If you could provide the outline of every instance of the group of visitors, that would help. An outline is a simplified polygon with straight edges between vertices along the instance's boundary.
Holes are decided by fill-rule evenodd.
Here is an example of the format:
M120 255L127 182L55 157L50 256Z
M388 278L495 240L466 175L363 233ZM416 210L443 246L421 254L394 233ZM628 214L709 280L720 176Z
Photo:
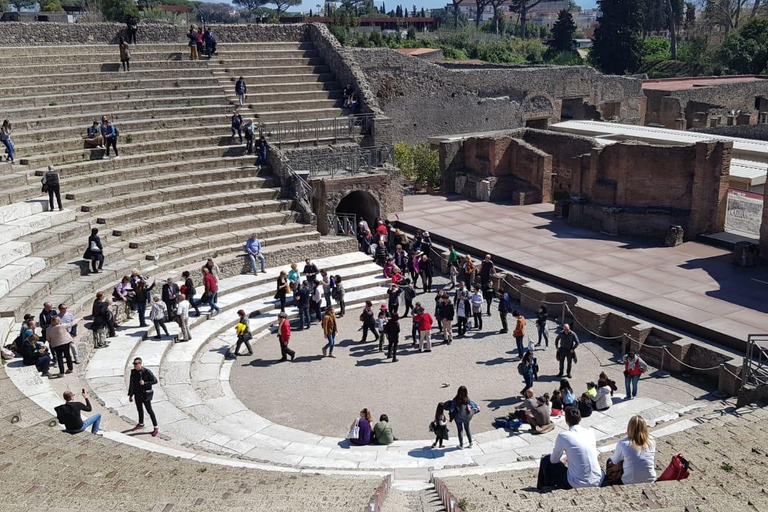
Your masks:
M387 415L385 414L380 415L378 422L374 424L371 412L366 407L360 411L359 417L354 420L351 425L347 437L353 445L366 445L370 444L385 445L392 444L397 438L395 437Z
M120 133L119 129L105 116L102 116L101 121L94 119L91 126L87 128L86 136L84 142L85 147L91 149L106 149L103 159L108 159L110 156L110 149L114 150L115 158L119 158L117 143Z
M190 26L190 27L187 37L189 41L188 45L190 49L190 60L198 60L201 55L205 55L210 59L211 56L217 54L216 48L217 44L216 38L213 33L210 27L198 27L196 31L194 26Z
M56 309L51 302L45 302L37 320L30 314L26 314L18 336L10 346L20 354L25 365L34 366L43 377L54 378L60 378L73 372L73 364L79 364L80 360L76 344L78 320L68 310L67 303L60 303ZM57 365L59 372L55 374L50 374L50 367ZM64 367L66 361L66 371Z
M235 136L237 136L241 145L245 137L246 149L246 154L250 155L255 154L257 158L256 165L265 165L267 162L267 152L269 144L265 136L264 130L262 125L253 119L245 119L238 111L234 111L230 118L231 128L231 136L234 142ZM238 93L241 102L243 101L245 93ZM245 86L244 81L242 85L244 91ZM242 76L238 82L242 81ZM238 91L237 84L236 91Z

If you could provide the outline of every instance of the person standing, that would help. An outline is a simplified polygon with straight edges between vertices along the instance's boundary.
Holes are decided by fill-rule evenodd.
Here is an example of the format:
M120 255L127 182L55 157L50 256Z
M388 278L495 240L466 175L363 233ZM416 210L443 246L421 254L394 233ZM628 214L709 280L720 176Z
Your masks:
M280 306L280 312L285 312L286 298L288 293L290 289L286 272L283 269L280 273L276 281L276 291L275 298L279 300Z
M414 322L418 323L419 337L419 352L425 351L427 352L431 352L431 332L433 321L433 319L429 312L420 308L420 312L414 316ZM419 305L417 302L417 308Z
M41 329L41 333L40 337L43 342L47 341L47 336L46 331L48 327L52 324L52 319L56 316L56 312L53 309L53 305L49 302L45 302L42 310L39 316L39 322L38 324Z
M180 292L179 286L169 277L166 282L162 287L162 299L166 307L167 319L173 321L175 319Z
M335 275L335 286L334 288L336 296L334 297L340 309L339 319L345 315L345 291L344 286L342 283L342 277L339 275ZM332 290L332 295L334 292Z
M466 254L465 260L462 267L464 275L464 281L467 288L471 287L473 283L475 270L475 265L470 256Z
M241 75L235 83L235 92L238 98L240 108L243 107L246 97L247 91L247 87L243 77Z
M14 161L15 151L15 147L13 143L11 138L12 134L12 123L7 119L3 121L2 128L0 128L0 140L6 148L7 152L7 161L10 161L12 165Z
M128 44L124 39L125 38L120 37L119 41L119 45L120 61L122 65L124 73L130 71L130 57L131 59L130 50Z
M164 331L166 336L170 336L165 323L168 312L167 311L167 307L165 303L161 301L159 296L155 294L150 311L150 320L152 320L155 328L156 334L154 339L159 340L161 339L160 328Z
M464 449L463 435L463 431L465 432L469 443L468 447L471 449L473 445L470 427L470 422L474 415L479 412L479 408L474 402L470 400L466 386L460 386L454 399L449 402L447 408L456 423L459 440L459 448Z
M444 405L441 401L437 406L434 419L430 426L430 430L435 434L435 441L430 448L434 449L437 446L443 449L443 441L448 439L448 427L445 415L445 409Z
M565 419L569 429L557 436L552 453L543 457L540 464L537 484L537 488L541 490L545 487L553 487L563 489L590 487L599 487L603 479L603 473L598 458L595 435L591 429L580 426L581 415L577 407L566 407L565 412ZM564 454L568 464L564 464L561 459Z
M77 328L78 322L72 314L68 312L68 305L62 302L58 307L58 312L57 316L61 319L61 324L66 328L73 340L77 337ZM74 364L80 364L79 356L76 344L74 341L70 344L70 348Z
M397 362L397 349L399 342L400 327L399 322L399 318L396 313L392 313L384 328L384 333L387 337L388 343L387 358L392 358L392 362Z
M564 363L567 359L567 377L572 378L571 372L572 368L572 364L575 358L575 351L579 344L578 336L571 330L569 324L563 324L563 331L556 337L555 344L557 361L559 361L559 369L558 378L563 376Z
M331 300L332 298L331 294L332 282L332 277L328 275L327 269L322 269L320 272L322 289L323 295L325 302L325 309L332 306Z
M323 303L322 287L316 278L313 283L311 297L311 307L319 323L322 322L322 301Z
M182 273L182 277L184 280L184 284L181 290L187 298L190 304L190 306L194 308L197 316L200 317L199 305L198 301L195 300L196 290L193 280L189 271L185 271Z
M266 274L265 265L265 258L262 252L262 245L256 233L253 233L247 240L245 248L248 256L251 262L251 267L254 275L257 275L257 270L256 259L259 260L261 272Z
M236 325L237 343L234 352L235 357L239 356L240 348L243 343L248 350L248 355L250 356L254 354L250 342L252 338L252 334L250 328L249 320L244 310L241 309L237 311L238 317L238 322Z
M491 254L486 254L484 259L481 265L479 273L481 284L481 288L485 289L488 285L491 279L491 275L496 276L497 272L495 267L491 259Z
M427 253L426 252L421 256L421 260L419 263L419 273L422 279L422 284L424 292L431 293L432 282L434 271L434 265Z
M471 314L472 307L467 293L465 293L460 295L456 303L456 309L458 333L458 337L463 338L468 330L468 319Z
M132 44L137 44L138 21L131 15L126 22L127 28L128 42Z
M138 414L138 423L131 431L137 431L144 428L144 409L148 413L153 425L152 437L156 437L159 434L158 423L151 403L154 393L152 386L158 383L157 379L149 369L143 367L141 358L138 357L133 360L133 368L130 373L128 393L130 402L135 402Z
M207 297L207 302L210 308L211 317L218 313L222 310L216 305L218 290L218 284L217 280L208 268L206 266L203 270L203 277L205 293Z
M449 345L451 344L453 339L452 332L452 324L455 314L455 309L450 299L446 295L441 301L438 307L438 314L442 326L443 340ZM420 331L422 330L420 326Z
M501 328L500 333L507 333L508 331L507 315L511 310L511 299L508 293L503 290L499 290L499 300L498 309L502 325L502 330Z
M537 313L537 317L536 324L538 332L538 343L534 346L538 347L541 346L542 338L544 339L545 343L545 347L548 348L549 337L547 328L548 314L546 305L542 304L539 309Z
M52 165L48 165L48 170L42 179L43 187L47 190L49 199L49 211L53 211L54 207L54 196L55 196L59 211L63 211L60 190L60 176Z
M390 312L396 314L398 310L399 306L399 298L403 290L396 284L392 283L387 291L388 299L388 308Z
M254 144L254 150L257 157L256 161L257 165L267 165L267 153L269 146L269 144L265 137L264 133L260 133L258 138L255 139Z
M636 398L637 394L638 383L641 375L647 370L647 365L640 357L636 355L634 351L630 350L628 354L624 358L625 368L624 373L625 377L626 399L629 400Z
M135 298L135 302L137 309L140 323L139 327L147 327L145 319L147 305L149 304L151 295L150 294L155 285L155 283L148 287L143 279L140 279L136 285Z
M291 331L290 323L287 318L286 314L282 312L278 314L278 339L280 343L281 353L282 356L280 361L286 361L289 355L292 361L295 359L295 352L288 347L290 339Z
M486 302L486 315L490 317L491 315L491 308L495 295L495 291L491 283L489 282L487 287L483 291L483 297Z
M83 420L81 416L81 411L87 412L91 412L92 409L87 392L83 388L82 395L86 403L74 402L74 393L71 391L65 391L62 396L65 400L65 404L59 405L55 409L59 423L64 424L66 432L73 434L82 432L91 427L91 434L98 434L101 423L101 413L96 413Z
M195 32L193 27L191 27L187 35L189 41L188 45L190 49L190 60L198 60L197 39L197 35Z
M299 312L299 330L303 330L305 327L309 329L311 325L310 308L311 294L306 280L302 282L301 287L297 288L294 294L294 299L297 305Z
M119 130L115 127L113 123L107 119L105 129L104 129L106 152L102 159L108 159L110 154L110 147L114 149L115 159L120 159L119 154L117 146L117 139L119 135Z
M484 301L481 293L479 288L475 287L472 294L469 299L471 306L474 323L475 330L482 330L483 325L482 318L482 310Z
M73 365L70 346L73 340L66 328L62 325L59 317L53 316L50 326L45 329L46 334L46 338L56 358L58 364L59 374L55 377L59 378L66 374L72 373L73 369ZM65 373L64 366L64 360L66 357L67 368Z
M93 228L87 242L87 248L82 257L91 261L92 273L99 273L102 271L104 262L103 247L99 236L98 235L99 231L97 228Z
M516 342L518 354L518 358L522 359L524 350L525 350L523 342L524 342L526 324L526 320L524 316L517 311L513 311L513 315L516 319L516 324L515 328L513 332L513 336Z
M379 342L379 336L375 324L375 319L371 301L366 301L365 306L360 316L360 320L362 323L362 338L361 343L365 343L367 340L368 332L371 331L374 336L374 342Z
M180 327L181 336L177 341L190 341L191 337L188 325L189 321L189 314L190 304L185 295L180 293L179 297L179 301L177 305L177 312L176 319Z
M333 306L328 306L326 309L326 313L322 321L323 333L327 340L327 344L322 349L323 356L333 357L333 351L335 343L335 339L337 334L337 323Z
M460 258L458 253L452 244L449 247L449 254L447 264L449 270L450 278L450 290L454 289L456 285L456 278L458 275L460 263Z

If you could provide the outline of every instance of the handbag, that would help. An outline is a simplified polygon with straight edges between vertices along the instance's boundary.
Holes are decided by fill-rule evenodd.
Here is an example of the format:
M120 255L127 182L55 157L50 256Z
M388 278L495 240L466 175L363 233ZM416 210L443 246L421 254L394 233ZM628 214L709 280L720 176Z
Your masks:
M682 480L688 478L689 474L689 462L680 454L678 454L673 456L668 466L657 480L658 481L665 481Z
M47 193L48 191L48 186L47 184L43 184L41 188L41 192L43 193Z
M101 252L101 250L95 240L91 240L89 246L89 250L92 252Z
M623 460L617 464L610 463L605 474L604 485L622 485L623 467Z
M357 419L354 425L350 430L347 435L347 439L358 439L360 434L359 421L359 419Z

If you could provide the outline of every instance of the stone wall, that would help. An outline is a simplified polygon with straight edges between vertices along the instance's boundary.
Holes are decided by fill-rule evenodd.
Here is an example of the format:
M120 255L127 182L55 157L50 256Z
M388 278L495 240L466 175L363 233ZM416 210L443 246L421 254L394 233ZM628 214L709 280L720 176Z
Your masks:
M589 165L589 157L593 149L599 147L593 138L582 136L556 132L528 129L523 136L524 140L552 156L552 179L551 188L553 197L577 194L581 193L582 177Z
M36 23L4 22L0 31L0 46L56 45L65 44L115 44L120 36L125 36L125 24L117 23ZM299 41L306 37L307 24L237 25L233 24L211 25L219 43L240 42ZM188 27L165 24L140 23L137 38L140 43L181 43L186 44Z
M768 124L760 124L756 125L746 125L720 126L713 128L705 128L693 130L699 132L733 137L737 137L756 140L768 141Z
M524 127L526 121L534 119L559 120L563 99L583 98L586 103L601 109L609 107L613 113L616 109L615 102L620 102L618 117L623 123L642 124L645 111L645 98L641 89L641 82L633 78L601 75L593 69L585 66L558 67L499 67L476 69L451 69L385 49L358 49L346 49L355 56L385 114L394 119L399 128L395 140L421 141L433 136Z

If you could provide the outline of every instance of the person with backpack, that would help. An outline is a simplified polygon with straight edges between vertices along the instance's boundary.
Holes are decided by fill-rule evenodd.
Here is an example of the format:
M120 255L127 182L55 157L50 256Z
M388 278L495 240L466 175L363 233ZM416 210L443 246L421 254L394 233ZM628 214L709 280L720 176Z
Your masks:
M460 449L464 449L463 435L463 431L465 432L469 443L468 447L471 449L473 445L470 428L470 422L474 415L480 411L479 407L469 398L466 386L460 386L454 399L447 402L444 406L449 412L449 419L456 422Z
M65 431L71 434L81 433L91 426L91 434L99 434L102 416L98 412L83 420L81 416L81 412L91 412L92 408L88 394L85 389L82 389L82 394L85 404L74 401L74 392L67 390L63 394L66 403L55 407L58 423L65 425Z
M115 159L120 159L117 147L117 139L120 133L116 126L112 122L107 119L104 130L105 141L106 151L102 159L109 159L110 153L110 147L114 149Z
M251 155L254 151L254 147L255 127L253 119L246 119L244 126L244 131L246 143L246 155Z
M637 397L637 389L640 377L647 369L647 364L640 357L636 355L634 351L630 350L628 354L623 359L625 366L624 374L625 376L626 398L628 401Z
M333 351L335 344L335 340L338 330L337 321L333 307L329 305L326 309L326 313L322 321L322 327L324 335L327 340L327 344L322 349L322 353L325 358L326 354L329 357L334 358Z
M269 145L268 141L266 139L263 133L254 141L254 150L257 157L257 165L267 165L267 152Z
M500 331L500 335L508 332L507 314L511 311L511 299L508 293L503 290L499 290L499 302L498 309L502 325L502 329Z
M141 358L136 357L133 362L133 368L130 373L129 382L128 394L130 402L135 402L138 414L138 423L131 431L136 431L144 429L144 409L148 413L153 425L152 437L156 437L159 433L158 424L151 402L154 395L154 391L151 386L158 384L158 380L151 371L143 366Z
M63 211L60 190L60 176L52 165L48 165L48 170L43 177L41 181L43 186L43 191L48 193L49 201L49 211L53 211L54 207L54 196L55 196L59 211Z
M150 319L154 325L156 333L154 339L159 340L161 339L160 328L164 331L166 336L170 336L165 323L168 313L166 304L160 300L160 296L154 295L152 305L150 311Z
M243 77L241 75L235 83L235 92L238 98L240 108L243 107L246 97L247 91L247 87Z

